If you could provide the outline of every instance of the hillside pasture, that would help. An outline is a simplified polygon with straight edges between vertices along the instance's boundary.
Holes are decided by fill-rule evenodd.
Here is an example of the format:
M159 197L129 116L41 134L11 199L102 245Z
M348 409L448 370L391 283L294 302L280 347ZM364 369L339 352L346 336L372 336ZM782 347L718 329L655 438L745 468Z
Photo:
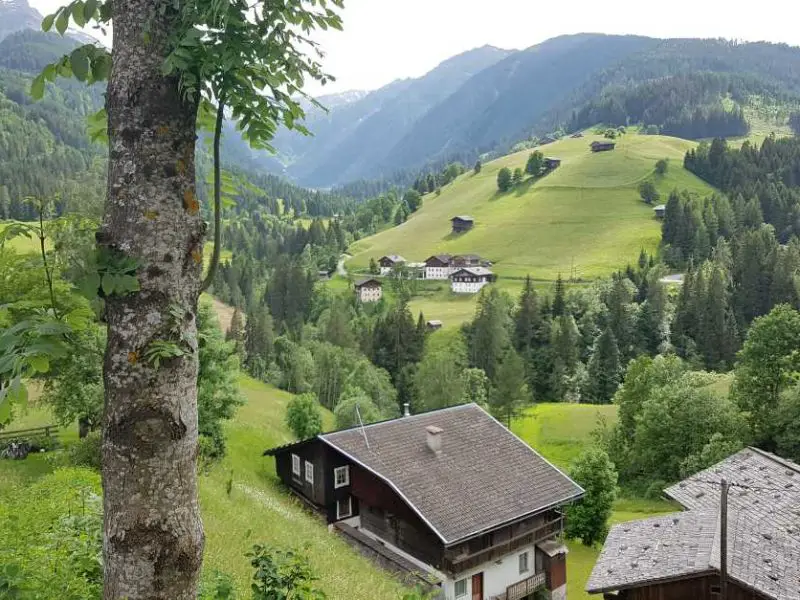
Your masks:
M522 279L527 273L539 280L554 280L558 273L577 278L589 279L609 274L637 257L640 249L655 250L660 237L660 223L654 218L652 208L640 200L637 187L641 181L652 176L663 197L676 187L704 194L713 190L682 167L683 154L695 143L670 137L628 134L618 139L616 151L592 154L588 145L601 137L590 134L578 139L566 138L541 148L544 154L562 159L561 167L538 179L528 179L504 195L497 191L496 178L500 168L524 167L530 150L518 152L485 164L479 175L469 171L443 189L441 195L429 194L424 197L423 205L406 223L356 242L349 251L353 256L347 266L352 270L364 270L372 257L398 253L410 260L422 260L435 253L475 253L494 262L494 271L502 278ZM472 231L456 236L451 234L449 218L459 214L471 215L477 222ZM660 158L670 159L670 168L664 177L654 177L654 164Z
M21 254L36 252L40 252L40 243L37 237L33 237L17 236L6 242L7 247L12 249ZM12 222L0 221L0 235Z

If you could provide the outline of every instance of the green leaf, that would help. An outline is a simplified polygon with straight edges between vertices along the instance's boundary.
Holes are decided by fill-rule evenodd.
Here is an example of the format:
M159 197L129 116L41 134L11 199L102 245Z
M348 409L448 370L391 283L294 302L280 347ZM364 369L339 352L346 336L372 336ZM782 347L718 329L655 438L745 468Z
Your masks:
M56 14L52 14L45 16L43 20L41 25L43 31L48 32L50 31L53 25L55 18Z
M129 275L119 275L116 288L118 293L125 293L136 292L140 290L140 285L138 280L135 276Z
M110 71L111 63L111 57L105 53L99 53L92 62L92 76L95 81L102 81L107 79Z
M58 14L58 16L55 21L55 27L59 34L63 35L68 27L68 16L66 10L62 10Z
M86 81L89 74L90 62L88 57L84 48L78 48L71 53L70 60L72 71L76 78L80 81Z
M38 100L42 98L44 93L44 79L41 74L34 78L31 85L30 94L33 99Z
M30 358L29 361L32 368L36 371L40 373L47 373L50 368L49 358L44 355L37 355Z
M84 16L84 5L82 0L76 0L71 6L71 12L73 20L79 27L84 27L86 23L86 20Z
M96 12L97 6L97 0L86 0L83 8L83 12L84 18L86 22L90 21L94 16Z
M115 276L108 274L103 274L101 281L101 287L103 292L107 297L113 294L115 290Z

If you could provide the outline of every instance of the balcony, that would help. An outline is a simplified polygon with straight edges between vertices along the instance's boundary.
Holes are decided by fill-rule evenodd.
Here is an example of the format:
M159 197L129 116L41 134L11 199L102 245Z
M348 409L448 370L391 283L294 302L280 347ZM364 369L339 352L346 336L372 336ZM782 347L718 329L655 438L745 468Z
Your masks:
M528 596L545 587L546 581L546 572L540 572L526 579L509 586L503 595L493 596L491 600L520 600Z

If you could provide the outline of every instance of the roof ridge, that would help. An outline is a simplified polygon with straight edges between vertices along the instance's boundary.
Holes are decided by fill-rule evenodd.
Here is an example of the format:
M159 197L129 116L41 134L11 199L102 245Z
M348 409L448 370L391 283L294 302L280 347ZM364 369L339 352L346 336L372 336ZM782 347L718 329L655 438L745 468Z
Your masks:
M792 470L800 474L800 466L792 461L753 446L747 446L746 449L750 450L774 462Z
M481 408L476 403L472 402L471 403L456 405L427 411L410 415L391 418L363 425L357 425L320 434L316 437L324 438L337 433L354 430L367 429L401 420L410 420L427 415L471 407Z

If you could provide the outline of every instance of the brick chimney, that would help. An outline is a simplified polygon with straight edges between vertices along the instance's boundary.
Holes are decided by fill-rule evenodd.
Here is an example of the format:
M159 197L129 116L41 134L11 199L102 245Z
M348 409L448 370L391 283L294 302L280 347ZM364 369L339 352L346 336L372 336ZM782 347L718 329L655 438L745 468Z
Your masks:
M427 437L427 445L429 449L438 455L441 451L442 437L443 429L432 425L426 427Z

